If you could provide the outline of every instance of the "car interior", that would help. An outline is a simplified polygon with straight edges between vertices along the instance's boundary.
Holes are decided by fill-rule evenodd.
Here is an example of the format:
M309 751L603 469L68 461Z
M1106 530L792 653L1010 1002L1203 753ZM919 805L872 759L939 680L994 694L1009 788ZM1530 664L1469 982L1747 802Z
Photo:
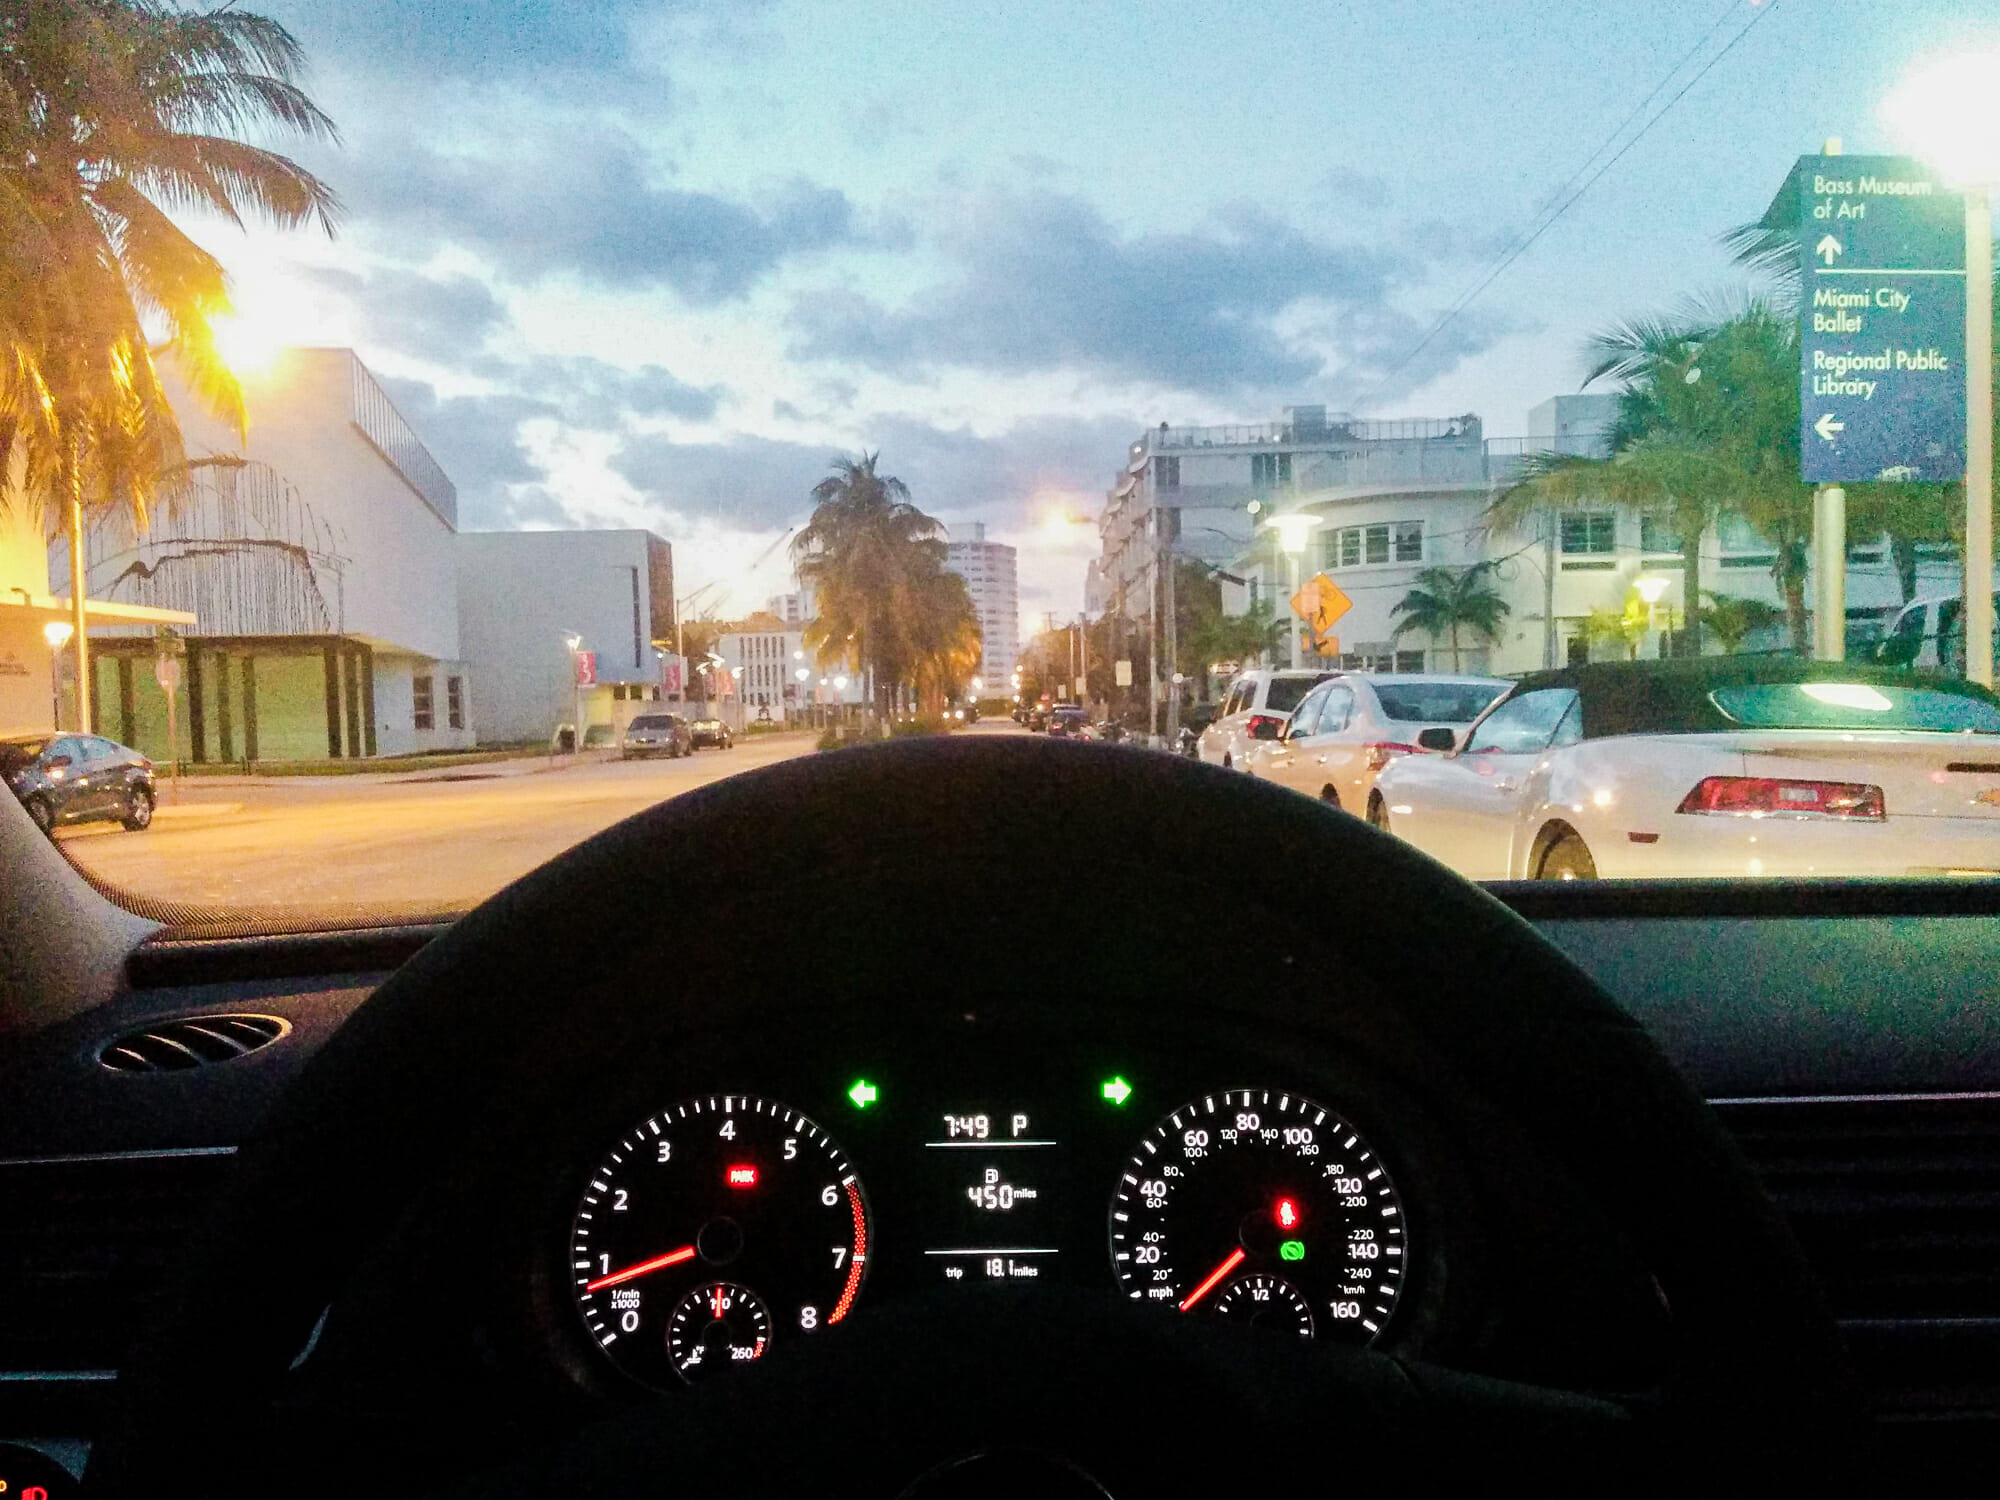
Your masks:
M742 1494L1174 1494L1208 1472L1427 1482L1528 1461L1588 1482L1825 1482L1983 1470L2000 1430L2000 897L1984 882L1472 884L1359 820L1219 768L1122 747L999 738L905 742L791 761L700 788L609 828L449 923L328 924L171 908L96 888L4 797L0 806L0 1441L29 1448L108 1495L650 1495L683 1484ZM673 942L665 915L696 886L730 953L726 986ZM1051 865L1049 829L1098 855Z

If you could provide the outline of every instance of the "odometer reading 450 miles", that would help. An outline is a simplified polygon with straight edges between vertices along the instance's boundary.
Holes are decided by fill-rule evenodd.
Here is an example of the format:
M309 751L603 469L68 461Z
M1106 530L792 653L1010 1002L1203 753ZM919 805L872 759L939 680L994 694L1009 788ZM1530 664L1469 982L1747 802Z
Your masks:
M1403 1209L1387 1169L1350 1123L1311 1099L1279 1090L1241 1089L1204 1096L1169 1114L1144 1138L1122 1174L1111 1204L1110 1246L1114 1271L1130 1297L1190 1313L1218 1313L1303 1337L1365 1344L1387 1325L1397 1303L1407 1259Z

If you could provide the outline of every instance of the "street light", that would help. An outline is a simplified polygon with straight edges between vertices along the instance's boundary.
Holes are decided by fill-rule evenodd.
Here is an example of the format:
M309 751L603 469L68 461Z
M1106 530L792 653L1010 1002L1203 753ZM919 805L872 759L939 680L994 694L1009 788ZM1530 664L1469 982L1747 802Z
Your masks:
M1659 576L1643 576L1635 579L1633 586L1638 595L1649 607L1657 604L1667 590L1670 582L1667 578Z
M573 732L572 751L579 754L583 746L581 660L582 634L571 631L565 632L563 636L572 664Z
M61 727L60 661L62 650L72 637L75 627L67 620L50 620L43 625L43 635L50 648L51 658L52 724L59 731Z
M2000 66L2000 45L1939 56L1916 70L1886 98L1880 112L1890 131L1963 191L1965 232L1966 514L1963 621L1967 677L1990 687L1993 682L1993 517L1992 256L1991 191L2000 185L2000 99L1995 96L1994 77Z
M1291 512L1271 517L1261 524L1277 532L1279 546L1288 559L1289 596L1297 594L1301 587L1300 560L1307 547L1311 531L1323 523L1321 517L1301 512ZM1290 637L1290 665L1295 668L1301 665L1298 630L1294 627L1288 633Z

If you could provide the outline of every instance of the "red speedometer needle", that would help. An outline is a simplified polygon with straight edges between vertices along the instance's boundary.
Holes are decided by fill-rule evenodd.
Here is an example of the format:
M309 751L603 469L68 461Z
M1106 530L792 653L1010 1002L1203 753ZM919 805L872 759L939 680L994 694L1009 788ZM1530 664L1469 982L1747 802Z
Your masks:
M657 1270L693 1259L697 1252L693 1246L687 1246L604 1275L585 1284L585 1292L592 1292L637 1278Z
M1235 1251L1178 1304L1178 1310L1187 1311L1197 1303L1239 1265L1246 1259L1245 1252L1240 1248Z

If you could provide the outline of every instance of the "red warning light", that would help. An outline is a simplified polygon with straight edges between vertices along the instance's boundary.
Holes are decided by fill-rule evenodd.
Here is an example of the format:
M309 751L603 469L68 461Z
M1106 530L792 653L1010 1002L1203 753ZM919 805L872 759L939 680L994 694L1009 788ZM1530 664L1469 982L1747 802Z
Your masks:
M1301 1221L1299 1211L1294 1201L1288 1198L1282 1198L1277 1203L1275 1213L1276 1221L1282 1228L1291 1229Z
M726 1168L726 1181L729 1186L736 1188L744 1188L755 1187L757 1180L757 1168L753 1165L739 1165Z

